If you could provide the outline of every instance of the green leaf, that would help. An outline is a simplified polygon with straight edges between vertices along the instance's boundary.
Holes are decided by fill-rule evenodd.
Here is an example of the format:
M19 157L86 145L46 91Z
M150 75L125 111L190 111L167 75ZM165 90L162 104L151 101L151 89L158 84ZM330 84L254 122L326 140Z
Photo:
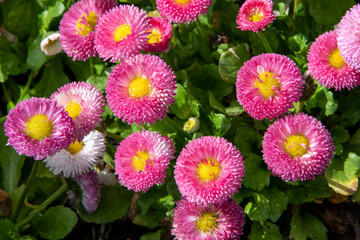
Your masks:
M351 179L359 177L360 161L360 156L354 153L349 153L347 158L344 164L344 171L348 179Z
M246 157L253 153L261 155L261 151L260 150L263 137L262 136L257 130L252 127L248 125L243 125L236 129L236 132L234 138L234 143L239 151Z
M85 81L88 83L90 83L96 87L99 91L104 92L105 90L106 84L107 86L107 81L108 77L106 76L91 76Z
M317 218L311 214L303 211L301 209L297 209L294 214L291 221L290 226L291 226L290 233L290 238L294 239L295 240L305 240L309 239L316 240L327 240L327 230L323 223Z
M334 114L338 107L338 104L336 100L334 100L333 95L333 94L330 90L326 89L325 88L325 93L327 101L327 102L325 106L325 114L326 116L330 116L330 115Z
M360 127L349 140L347 146L346 146L349 150L350 151L355 153L359 155L360 155Z
M32 221L34 228L41 237L47 239L62 239L69 234L76 224L78 219L76 213L69 208L61 206L57 206L51 208L45 212L45 214L37 218Z
M138 225L147 227L151 229L153 229L157 227L159 227L159 223L162 219L166 217L167 210L163 208L161 209L156 209L150 208L148 212L145 214L143 214L145 215L139 214L133 219L133 223Z
M225 108L220 101L216 99L215 95L210 91L209 94L209 105L215 109L219 110L220 112L225 113Z
M279 227L276 225L268 221L267 221L262 224L261 224L258 222L252 222L251 228L251 232L249 236L249 240L258 240L262 239L267 240L282 240L283 238L279 230Z
M37 38L33 40L33 42L29 45L28 50L28 55L26 60L26 64L34 71L36 71L40 69L43 65L46 62L53 57L49 56L48 56L41 50L40 45L42 38L41 36L37 36Z
M161 238L161 236L163 232L163 228L160 229L155 232L150 232L145 234L140 237L140 240L160 240Z
M253 193L253 198L249 201L245 207L244 211L249 217L252 221L264 221L268 219L269 217L270 211L270 207L268 199L262 194L257 193Z
M137 200L137 204L139 208L140 214L144 215L149 212L148 211L150 207L157 209L169 209L174 206L175 202L171 195L168 194L165 184L160 186L155 186L151 188L143 195Z
M48 9L42 12L39 16L40 28L40 32L42 33L48 30L50 24L52 20L56 17L61 16L65 9L65 7L63 3L58 1L55 4L55 5L48 7Z
M235 101L232 101L229 107L225 109L226 115L227 113L229 117L237 116L242 114L245 110L244 109L238 102L239 101L233 100Z
M21 236L20 235L17 228L16 227L11 221L4 219L0 219L0 239L3 240L15 240L20 239Z
M242 44L234 48L231 48L225 52L221 55L219 61L218 70L223 80L230 83L234 83L236 82L238 70L241 68L244 63L250 59L249 53L245 44Z
M230 129L231 125L231 122L227 116L223 114L217 113L211 113L209 116L209 118L213 124L213 134L216 136L220 136L220 137L226 134L226 132Z
M177 90L176 88L175 92L176 94L174 98L175 98L175 103L170 106L169 110L170 112L175 114L178 118L182 119L186 119L190 117L191 115L191 111L188 105L188 98L186 89L180 84L178 83L176 83Z
M259 156L251 153L248 157L246 157L244 161L245 167L245 171L246 173L243 179L243 183L245 187L251 188L256 190L260 190L269 185L270 181L270 171L266 170L265 168L263 159Z
M289 197L283 192L278 189L278 188L274 186L269 189L266 189L264 192L269 202L270 206L270 210L269 219L274 222L275 222L279 219L283 212L287 209L287 205L289 201Z
M267 52L260 38L257 33L252 32L250 33L250 37L249 39L251 43L251 47L253 55L260 55L261 53L265 53ZM275 52L278 50L279 42L274 32L271 28L267 28L266 31L262 32L265 37L268 41L274 53Z
M115 221L113 220L119 219L126 215L130 206L132 195L133 197L133 192L127 190L123 187L115 185L108 186L104 186L101 190L101 197L98 208L96 211L90 214L86 212L82 205L79 205L77 210L80 218L87 222L99 224L110 222Z
M337 24L341 19L341 17L345 15L346 11L350 9L354 4L354 0L312 0L310 1L309 2L309 10L311 15L317 23L328 25L330 25Z

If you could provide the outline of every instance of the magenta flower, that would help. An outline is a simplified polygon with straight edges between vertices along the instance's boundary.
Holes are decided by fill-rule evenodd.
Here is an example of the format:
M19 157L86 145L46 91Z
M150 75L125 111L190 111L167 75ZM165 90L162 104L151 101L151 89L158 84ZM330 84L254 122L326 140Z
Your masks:
M115 172L118 176L120 182L130 190L137 192L141 191L145 192L156 184L163 183L166 176L166 170L171 160L174 159L174 153L175 153L173 145L171 141L168 137L162 137L159 133L142 130L144 131L134 133L124 139L119 145L115 154Z
M65 110L73 120L75 124L75 129L74 134L76 139L80 141L102 121L100 116L104 111L105 104L105 100L101 92L92 85L92 84L84 82L72 82L65 85L58 89L57 92L53 93L50 98L58 103L59 105L64 106Z
M276 18L272 11L273 2L270 0L247 0L242 5L237 16L236 24L238 24L237 28L239 28L243 31L249 31L258 32L259 30L264 31L266 26L272 23Z
M65 53L74 60L80 60L84 61L90 57L96 56L96 53L94 45L95 34L94 29L98 19L100 19L105 12L116 6L116 2L113 0L82 0L72 5L68 11L64 14L59 26L60 42Z
M263 158L269 169L275 175L280 177L284 180L293 182L299 180L314 180L316 175L322 174L328 165L333 155L334 147L332 139L328 130L327 131L320 121L313 117L303 113L293 115L288 115L276 121L270 126L264 135L264 139L262 143L263 149Z
M308 53L308 59L309 63L307 65L309 69L310 75L316 79L322 85L326 87L333 88L336 90L341 90L345 88L349 90L355 87L360 85L360 73L346 64L343 59L338 48L336 39L337 35L337 31L331 31L323 34L318 37L312 45Z
M359 20L360 12L360 4L357 4L347 11L338 25L337 34L338 34L337 38L337 42L340 53L346 63L351 67L360 72L360 29L359 31L360 23L360 18Z
M302 79L302 75L299 69L294 62L287 57L282 55L271 53L267 53L256 56L245 62L238 72L236 86L237 97L238 101L244 108L249 115L257 120L262 120L265 118L272 119L281 116L293 107L293 103L298 101L302 94L304 80Z
M147 40L146 44L145 45L144 50L148 52L162 52L168 49L168 44L171 39L172 35L172 26L170 22L160 17L149 17L149 28L145 31L148 33Z
M117 117L125 121L129 124L135 122L136 124L145 123L155 123L157 119L161 119L166 116L166 112L168 112L168 107L175 101L174 97L176 88L174 79L175 75L168 65L163 60L156 56L148 55L137 55L137 56L125 59L113 69L108 78L106 89L106 96L109 107Z
M146 31L148 27L148 20L146 17L146 12L133 5L121 5L112 9L103 16L96 27L95 46L100 58L104 58L104 61L110 59L110 62L115 62L127 57L139 54L141 49L143 49L146 43L148 34Z
M206 14L209 6L211 5L211 0L156 0L157 8L161 16L167 18L170 22L181 23L189 23L196 20L200 14Z
M175 239L182 240L197 240L202 239L206 240L229 239L239 239L243 232L242 231L244 224L244 216L243 209L237 204L235 200L227 200L222 203L214 204L208 206L198 205L185 199L183 199L177 202L177 206L174 211L173 228L171 232L175 237Z
M238 192L238 188L241 187L241 182L245 172L243 162L243 158L240 153L232 143L223 138L209 136L196 139L187 144L180 154L177 160L174 171L175 177L180 193L190 201L199 204L203 204L207 205L222 202L232 197L231 195Z
M62 149L67 147L74 139L73 130L74 132L74 125L71 119L60 105L59 107L56 102L45 98L34 98L19 102L14 108L10 110L4 125L5 129L5 135L9 137L8 142L20 155L24 154L29 157L32 157L36 160L41 160L56 153Z

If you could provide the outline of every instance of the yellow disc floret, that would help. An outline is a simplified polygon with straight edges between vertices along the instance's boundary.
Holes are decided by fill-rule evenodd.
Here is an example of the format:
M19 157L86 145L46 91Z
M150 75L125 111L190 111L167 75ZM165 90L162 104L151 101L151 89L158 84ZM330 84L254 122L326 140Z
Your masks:
M115 41L117 42L121 41L126 38L127 38L127 36L131 34L131 28L128 24L124 24L122 25L121 25L115 30L114 35L114 37L113 35Z
M218 224L217 219L218 219L217 215L213 212L206 212L202 214L198 220L196 220L196 228L200 231L204 233L213 232L215 228L216 228Z
M151 162L151 158L150 154L146 151L140 152L142 151L137 151L136 155L132 158L132 164L135 170L139 171L143 171L147 163Z
M140 98L144 96L149 95L150 89L150 81L148 78L138 77L131 81L128 87L130 96L136 98Z
M53 131L53 127L52 120L48 120L48 116L40 114L39 114L32 116L27 122L25 127L25 131L28 136L33 139L40 140L50 136L51 135Z
M206 160L201 162L198 167L197 172L200 179L200 180L204 182L209 181L216 179L219 175L221 171L221 167L219 163L214 159L206 159Z
M83 36L85 36L89 35L90 32L94 30L96 23L97 20L97 16L95 12L89 12L88 16L85 12L79 19L78 18L76 25L76 29L77 33Z
M174 0L175 2L179 4L184 5L191 1L192 0Z
M286 139L283 144L283 146L286 152L292 157L302 156L303 155L307 153L310 145L309 142L308 138L307 138L303 135L297 134L299 135L291 135L288 137Z
M153 29L149 35L148 37L147 35L148 41L148 43L152 44L161 42L161 34L159 30L155 29Z
M67 151L73 155L77 153L82 150L83 146L83 141L78 142L77 139L72 143L70 144L67 150Z
M328 58L329 64L333 67L338 69L346 65L346 64L343 59L343 58L340 54L340 52L338 48L332 51L331 52Z
M280 87L280 84L278 80L274 78L274 73L266 71L265 71L258 75L258 78L260 78L256 80L254 86L256 88L258 88L263 97L267 99L268 98L276 95L276 90L278 91Z
M249 21L254 22L258 22L262 20L264 16L262 15L264 14L256 9L251 13L250 14L248 18Z
M73 101L73 102L68 103L65 109L65 111L67 111L69 116L73 118L74 119L76 119L79 115L80 117L80 114L82 110L82 108L80 104L76 102Z

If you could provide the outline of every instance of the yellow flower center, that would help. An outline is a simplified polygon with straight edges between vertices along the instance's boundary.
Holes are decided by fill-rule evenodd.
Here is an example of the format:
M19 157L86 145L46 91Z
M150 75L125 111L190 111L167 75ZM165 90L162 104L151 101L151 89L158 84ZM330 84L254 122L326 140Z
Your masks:
M152 44L161 42L161 34L159 30L155 29L153 29L149 35L148 37L147 35L148 41L148 43Z
M197 172L199 177L201 181L205 182L210 181L216 179L219 175L221 171L221 167L219 163L214 159L206 159L206 160L201 162L198 167Z
M127 38L127 36L131 34L131 28L128 24L124 24L122 25L121 25L115 30L114 35L114 37L113 35L115 41L117 42L121 41L126 38Z
M251 13L249 15L248 20L252 22L258 22L262 20L263 18L264 17L262 12L260 11L257 10L259 9L253 9Z
M67 111L69 116L73 118L74 119L76 119L79 115L80 117L80 114L82 110L82 109L81 105L75 102L72 102L68 103L65 109L65 111Z
M136 155L132 158L132 164L135 170L139 171L143 171L147 163L151 162L151 158L150 154L146 151L140 152L142 151L137 151Z
M76 29L77 33L83 36L87 36L91 31L93 31L96 24L97 18L97 16L95 12L89 12L88 16L85 12L79 19L78 18L76 25Z
M263 97L267 99L268 98L276 95L276 93L279 89L280 88L280 84L278 80L274 78L274 73L266 71L265 71L258 76L259 79L256 80L254 86L259 89L260 93L264 96Z
M140 98L144 96L149 95L150 89L150 80L147 78L138 77L131 81L128 88L129 88L129 95L132 97L136 98Z
M218 225L217 220L218 218L216 214L212 212L207 212L202 214L198 220L196 220L196 228L200 231L204 233L213 232L214 230L217 226Z
M189 118L189 120L185 122L184 127L183 127L185 131L189 131L193 128L195 127L196 123L196 119L194 118Z
M39 140L48 137L52 134L53 130L53 128L52 119L48 120L48 116L40 114L39 114L32 116L27 122L25 126L25 131L28 136L33 139Z
M294 157L301 156L307 153L310 145L308 138L307 138L303 135L289 135L291 136L287 137L283 144L283 146L286 152L292 157Z
M83 141L78 142L77 139L72 143L70 144L67 150L69 152L71 152L69 153L73 155L75 154L82 150L83 146Z
M184 5L191 1L192 0L174 0L175 2L179 4Z
M346 64L343 59L343 58L340 54L340 53L339 49L334 49L330 54L328 58L329 64L333 67L338 69L344 66L346 66Z

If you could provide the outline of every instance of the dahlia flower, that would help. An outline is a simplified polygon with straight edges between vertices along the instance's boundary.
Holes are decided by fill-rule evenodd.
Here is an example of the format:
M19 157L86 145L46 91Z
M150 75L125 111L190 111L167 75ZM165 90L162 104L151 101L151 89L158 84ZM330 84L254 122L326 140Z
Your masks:
M47 55L52 56L50 55L55 55L61 52L62 49L61 46L59 39L60 35L59 33L53 33L43 39L40 44L40 47L43 52Z
M84 61L90 57L96 56L96 51L94 45L95 34L94 29L97 23L97 20L101 18L104 13L118 4L113 0L82 0L72 5L68 11L64 14L59 26L60 42L65 53L74 60L80 60Z
M156 0L157 8L161 16L167 18L170 22L181 23L189 23L196 20L200 14L206 14L209 6L211 5L211 0Z
M170 160L174 159L174 153L175 153L173 145L170 139L162 136L158 132L143 131L134 133L125 138L118 147L115 154L115 172L118 176L120 182L130 190L137 192L141 191L145 192L155 184L163 183L167 173L165 171L168 167Z
M104 61L110 59L110 62L115 62L127 57L138 54L145 45L147 40L148 33L146 33L148 26L148 21L145 11L133 5L121 5L112 9L102 17L96 27L95 47L98 53L99 57L104 58Z
M96 131L92 131L80 142L76 140L72 143L65 149L60 150L59 152L52 156L47 157L44 162L46 163L46 167L49 167L53 174L57 175L61 175L66 178L70 177L74 177L85 173L93 169L104 154L106 147L105 138L100 132Z
M8 142L20 155L24 154L29 157L32 157L36 160L41 160L58 152L63 148L68 146L74 139L73 130L74 132L74 125L70 117L68 116L63 107L58 106L56 102L45 98L36 98L35 97L22 101L10 110L4 125L5 129L5 135L9 137Z
M106 96L109 107L117 117L125 121L129 124L135 122L136 124L143 123L154 123L159 119L165 117L169 106L175 101L174 97L176 88L174 79L175 75L168 65L163 60L156 56L150 55L138 55L130 58L127 58L115 67L110 74L107 82L106 91Z
M266 26L272 23L276 18L272 11L273 2L270 0L247 0L242 5L237 16L236 24L238 24L237 28L239 28L243 31L249 31L258 32L259 30L264 31Z
M240 153L233 144L224 139L219 137L208 136L196 139L187 144L180 154L176 162L174 173L176 182L179 189L180 193L190 201L199 204L203 204L207 205L222 202L231 197L231 195L238 192L238 188L241 187L241 182L245 172L243 162L243 158Z
M72 82L65 85L58 89L57 92L53 93L50 98L58 103L59 105L64 106L65 110L73 120L75 124L74 135L77 140L81 140L92 130L100 123L102 119L100 117L104 110L105 104L105 100L101 92L92 85L92 84L84 82Z
M337 42L340 53L346 63L351 67L360 72L360 31L359 33L360 21L359 17L360 15L360 4L357 4L347 11L338 25L337 34Z
M175 237L175 239L182 240L193 240L204 239L208 240L225 239L239 239L243 232L242 231L244 224L244 216L243 209L237 204L235 200L227 200L220 204L213 204L209 206L198 205L185 199L183 199L177 202L177 206L174 211L173 228L171 232Z
M149 21L149 27L146 31L147 34L148 32L147 41L144 47L144 50L148 52L162 52L168 49L168 44L171 39L172 35L172 26L170 22L160 17L148 17Z
M299 180L314 180L316 175L322 174L328 165L333 155L334 147L332 139L328 130L326 130L322 123L313 117L303 113L293 115L288 115L274 122L268 129L264 136L262 144L263 150L263 158L269 169L275 175L280 177L284 180L293 182Z
M238 101L249 115L257 120L262 120L265 118L272 119L280 116L293 107L293 103L298 101L302 94L303 85L304 81L301 72L294 62L287 57L282 55L271 53L267 53L256 56L245 62L238 72L236 86L237 97Z

